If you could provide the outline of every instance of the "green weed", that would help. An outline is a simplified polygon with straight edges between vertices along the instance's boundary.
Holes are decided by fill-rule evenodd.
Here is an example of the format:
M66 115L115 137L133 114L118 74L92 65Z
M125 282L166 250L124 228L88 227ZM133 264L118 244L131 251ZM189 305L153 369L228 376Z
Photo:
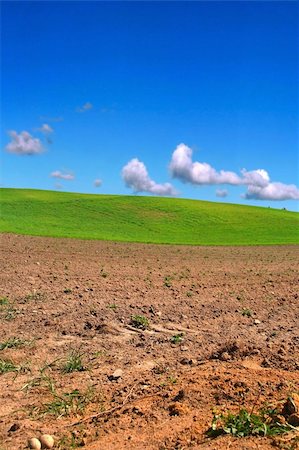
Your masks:
M165 276L164 279L164 286L168 288L172 287L172 283L173 277L171 276Z
M1 343L0 344L0 350L10 349L11 348L18 348L23 346L27 344L27 341L24 340L16 337L12 337L14 338L9 338L9 339Z
M62 372L65 373L71 373L77 371L84 371L85 367L82 360L83 354L76 350L73 350L69 355L64 364L62 368Z
M182 342L183 340L184 333L180 333L176 335L175 335L170 338L170 341L174 344L178 344Z
M18 367L10 360L6 360L0 359L0 374L3 374L9 372L16 372L18 371Z
M243 316L248 317L252 317L253 313L250 309L246 308L243 308L242 313L241 311L242 315Z
M294 428L288 424L280 422L278 410L274 409L269 409L265 408L256 413L247 411L246 409L242 409L237 413L218 414L214 413L211 427L207 432L209 436L214 437L224 434L230 434L236 437L244 437L252 435L271 436L285 433L292 430Z
M53 415L56 417L60 417L67 416L71 414L75 414L82 413L87 405L92 399L94 395L93 390L94 389L88 388L86 392L81 392L77 389L74 390L68 393L63 393L59 396L56 391L52 394L54 398L52 402L46 403L40 412L43 415Z
M143 330L149 327L149 320L144 316L138 315L134 315L132 316L131 317L131 325L135 327L136 328L143 329Z
M1 297L0 300L0 306L6 305L10 302L9 301L8 297Z

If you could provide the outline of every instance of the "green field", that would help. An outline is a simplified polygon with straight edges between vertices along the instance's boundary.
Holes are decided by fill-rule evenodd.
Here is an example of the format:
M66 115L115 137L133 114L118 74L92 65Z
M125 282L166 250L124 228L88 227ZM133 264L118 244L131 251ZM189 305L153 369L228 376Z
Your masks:
M96 195L68 193L38 190L10 189L1 188L0 192L1 208L0 231L5 232L31 235L136 242L205 245L244 245L267 244L292 244L299 243L299 213L267 208L181 199L134 196Z

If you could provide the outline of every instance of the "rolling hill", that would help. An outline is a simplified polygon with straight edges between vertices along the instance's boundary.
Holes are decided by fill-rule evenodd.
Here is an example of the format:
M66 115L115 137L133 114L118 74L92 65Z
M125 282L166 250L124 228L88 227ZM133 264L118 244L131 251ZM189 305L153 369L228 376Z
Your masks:
M0 193L1 213L0 232L45 236L136 242L175 244L212 245L299 244L299 213L267 208L221 203L182 199L135 196L103 195L94 195L36 190L1 188Z

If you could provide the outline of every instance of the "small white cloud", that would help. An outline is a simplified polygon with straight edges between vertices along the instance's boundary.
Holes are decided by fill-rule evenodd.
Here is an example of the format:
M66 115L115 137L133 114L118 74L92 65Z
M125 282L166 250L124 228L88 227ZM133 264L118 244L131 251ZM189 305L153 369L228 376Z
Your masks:
M41 142L39 138L34 138L30 133L26 131L22 131L19 135L16 131L13 130L8 132L11 138L11 142L6 146L6 150L11 153L14 153L20 155L33 155L42 153L44 150Z
M51 171L50 177L59 179L68 180L73 180L75 178L74 174L73 174L70 172L53 171L52 173Z
M61 190L63 187L64 186L60 183L55 183L54 187L56 188L54 189Z
M44 123L41 127L37 129L37 130L46 135L53 133L54 131L52 127L46 123Z
M243 196L243 197L247 199L264 200L299 200L299 189L294 185L288 185L278 182L272 182L263 187L259 186L249 185L247 191Z
M224 189L222 190L223 189L219 189L217 190L216 191L216 196L222 198L223 198L227 197L228 193L228 191Z
M134 158L125 165L122 170L122 177L127 187L131 188L136 193L140 192L144 192L151 193L155 195L166 196L176 196L177 193L173 186L169 183L159 184L157 183L149 177L146 167L143 162L140 161L136 158Z
M76 112L78 112L82 113L92 109L93 108L93 104L89 102L86 102L82 107L78 107L76 108Z
M211 166L207 163L203 162L192 162L192 149L182 143L178 145L173 153L169 167L172 176L181 180L182 182L200 185L224 184L239 185L241 181L240 177L236 174L234 172L221 170L219 173Z
M102 184L102 180L100 179L95 179L94 182L94 186L98 188L99 186L100 188Z

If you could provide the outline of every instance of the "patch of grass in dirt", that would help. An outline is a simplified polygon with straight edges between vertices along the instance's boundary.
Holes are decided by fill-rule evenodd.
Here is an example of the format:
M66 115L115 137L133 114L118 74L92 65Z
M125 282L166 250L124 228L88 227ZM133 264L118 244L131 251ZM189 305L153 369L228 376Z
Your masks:
M91 402L94 397L94 390L89 387L85 392L81 392L77 388L70 392L63 393L59 395L56 390L52 393L53 397L52 401L44 405L39 412L42 415L53 415L56 417L60 417L67 416L73 414L83 413L87 405Z
M114 303L111 304L110 305L109 303L108 308L114 310L115 311L118 307L119 306Z
M18 311L13 305L10 300L6 297L2 297L0 304L0 318L1 318L7 321L10 321L16 318Z
M9 372L17 372L18 370L18 366L17 366L10 360L6 360L0 359L0 374L3 374Z
M236 437L257 436L273 436L286 433L295 429L285 421L284 417L280 416L278 409L265 407L255 413L246 409L242 409L238 412L236 414L229 412L225 414L213 414L212 424L210 428L207 432L208 436L215 437L225 434L230 434Z
M243 316L248 317L252 317L253 314L252 310L251 310L247 308L243 308L242 313L241 311L242 315Z
M29 363L25 363L23 364L17 365L11 360L4 359L0 359L0 375L10 372L16 372L18 376L19 373L24 373L31 370L30 369Z
M171 276L165 276L164 279L164 283L163 283L165 287L169 288L172 287L172 283L173 277Z
M6 305L10 302L9 301L8 297L1 297L0 300L0 307L4 305Z
M21 339L17 337L12 337L3 342L0 343L0 351L2 350L14 348L18 348L29 344L29 342L25 340Z
M149 327L149 320L145 316L139 315L132 315L131 318L130 324L134 327L136 328L145 330L146 329Z
M36 190L1 188L1 205L0 232L45 236L136 242L203 245L236 245L295 244L299 243L298 227L299 223L299 214L295 212L268 208L184 199L132 196L83 194Z
M24 301L26 302L31 301L41 301L45 299L45 295L43 293L39 292L34 292L29 294L28 294L24 297Z
M63 450L76 449L85 446L84 440L80 435L76 435L74 432L67 435L63 435L57 443L57 447L59 450Z
M184 333L178 333L180 334L173 335L170 339L170 340L173 344L177 344L181 343L184 339Z
M84 353L82 353L77 350L72 350L69 355L64 364L62 368L62 372L66 374L66 373L70 373L78 371L80 372L86 370L86 368L83 363L83 359Z

